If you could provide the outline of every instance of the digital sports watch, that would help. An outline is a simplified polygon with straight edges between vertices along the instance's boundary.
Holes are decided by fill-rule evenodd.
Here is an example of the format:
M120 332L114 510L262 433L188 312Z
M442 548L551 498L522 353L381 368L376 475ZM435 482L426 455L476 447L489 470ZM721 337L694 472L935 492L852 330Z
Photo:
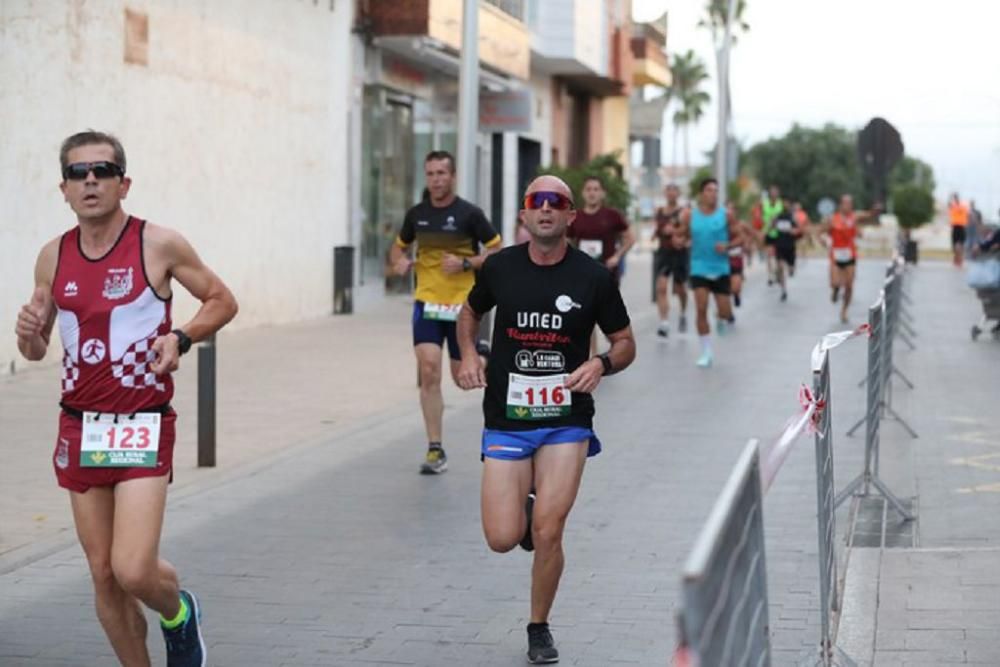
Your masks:
M597 358L601 361L603 368L603 375L607 376L614 372L613 366L608 353L601 353Z
M183 355L188 352L192 345L192 339L179 328L171 331L178 339L178 345L179 355Z

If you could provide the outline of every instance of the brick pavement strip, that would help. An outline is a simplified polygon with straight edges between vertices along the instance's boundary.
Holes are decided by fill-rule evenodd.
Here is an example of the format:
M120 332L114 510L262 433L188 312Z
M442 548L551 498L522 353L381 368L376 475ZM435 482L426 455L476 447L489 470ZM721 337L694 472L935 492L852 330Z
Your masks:
M488 552L479 528L478 396L451 394L446 424L452 471L439 478L415 474L422 438L408 346L368 369L382 347L406 342L404 306L389 304L380 324L392 333L378 333L365 317L258 331L245 349L272 344L257 367L247 363L235 336L219 353L225 372L234 375L227 411L247 401L261 414L247 425L229 422L224 469L203 474L181 459L181 478L197 478L171 494L162 549L204 601L206 636L214 665L523 665L530 557L520 551L501 556ZM838 327L826 293L824 261L806 261L792 284L787 305L752 277L736 333L717 342L717 366L707 373L693 367L698 345L693 334L656 342L647 297L648 257L634 258L626 284L640 342L639 365L599 389L597 426L607 450L590 464L566 534L567 568L552 620L565 665L664 665L671 651L681 563L746 437L772 437L796 407L796 388L807 376L809 349L820 334ZM0 664L32 666L113 663L93 614L86 569L79 548L73 545L0 576ZM795 664L818 637L814 487L812 449L806 441L788 459L764 505L776 664ZM863 345L840 350L835 379L840 405L861 405L863 394L852 386L864 367ZM366 369L401 382L374 388L357 400L338 391L336 382ZM276 453L298 440L279 431L271 420L285 412L313 430L288 454ZM319 366L323 393L295 405L306 369ZM22 393L17 414L49 414L50 395ZM866 302L873 295L882 265L862 264L858 291ZM857 441L839 440L837 469L857 463ZM367 421L336 431L322 421L330 416L349 423L354 413L369 414ZM370 409L380 392L400 407L393 414ZM178 403L193 430L190 383ZM342 344L337 326L353 327L354 344ZM48 475L22 487L26 494L51 481ZM152 636L153 661L162 662L162 645ZM4 396L21 382L21 376L5 381ZM69 511L54 504L46 510L63 518ZM288 347L272 348L291 331Z

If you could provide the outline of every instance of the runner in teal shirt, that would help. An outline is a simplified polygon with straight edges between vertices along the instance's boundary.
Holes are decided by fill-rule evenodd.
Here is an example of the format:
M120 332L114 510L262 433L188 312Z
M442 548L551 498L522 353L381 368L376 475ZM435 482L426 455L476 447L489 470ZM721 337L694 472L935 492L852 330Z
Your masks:
M731 211L720 205L718 183L713 177L701 181L697 204L682 213L681 222L688 232L691 242L691 286L694 292L697 317L697 328L701 345L701 355L696 364L703 368L711 367L713 360L708 313L709 294L714 295L718 314L718 330L720 334L724 333L726 325L734 321L731 300L729 248L742 244L741 232L737 220Z

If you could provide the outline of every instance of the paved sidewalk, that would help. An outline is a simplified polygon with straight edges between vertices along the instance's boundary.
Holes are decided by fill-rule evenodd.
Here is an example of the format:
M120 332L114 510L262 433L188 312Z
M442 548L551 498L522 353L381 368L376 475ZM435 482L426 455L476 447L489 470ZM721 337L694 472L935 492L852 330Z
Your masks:
M897 367L917 386L913 391L894 379L893 406L920 436L912 440L898 423L883 421L881 473L894 491L905 499L913 499L917 514L915 548L853 549L847 574L847 609L840 627L848 654L861 664L890 667L969 664L1000 665L1000 556L1000 413L996 410L1000 389L1000 344L986 336L973 343L968 332L981 313L979 302L963 282L963 274L944 262L925 262L908 271L907 281L918 338L913 352L901 341L895 344ZM899 516L889 510L885 529L890 532L903 525Z
M219 470L193 469L193 376L181 377L178 406L183 416L178 481L171 493L163 550L203 599L212 665L522 665L530 557L520 551L502 556L487 551L478 524L480 396L448 390L446 428L452 470L437 479L415 474L423 443L408 336L407 303L391 301L367 314L291 327L278 327L220 337L222 445ZM772 438L797 407L796 389L808 376L809 350L820 334L841 328L828 297L825 261L809 259L791 284L788 304L753 274L735 333L717 342L717 365L707 373L694 367L698 341L692 333L658 342L648 295L649 255L630 258L626 289L639 341L639 363L599 388L597 427L606 451L590 464L567 533L567 570L552 619L565 664L603 666L613 664L664 665L671 650L680 566L746 438ZM36 667L113 664L92 609L86 566L75 544L0 575L0 665ZM766 500L765 512L775 665L796 664L818 637L814 462L806 441L789 456ZM65 540L69 509L51 479L48 443L27 430L13 449L5 437L4 496L1 525L44 511L43 540ZM9 379L0 386L0 418L5 427L51 420L56 383L42 371ZM864 344L838 349L835 377L839 418L845 426L861 409L864 393L853 385L864 369ZM925 402L927 381L898 406L922 429L946 404ZM860 266L856 319L877 291L882 262ZM838 440L838 480L854 472L859 441ZM945 300L957 309L968 295L956 284L939 282ZM984 340L975 349L968 340L958 354L992 354ZM163 662L160 641L151 637L154 661ZM887 472L895 465L888 445L882 455ZM923 347L913 358L924 361L935 349ZM952 363L970 367L968 356L956 356ZM40 544L22 531L22 544ZM917 318L931 325L921 306ZM10 452L44 452L35 457Z

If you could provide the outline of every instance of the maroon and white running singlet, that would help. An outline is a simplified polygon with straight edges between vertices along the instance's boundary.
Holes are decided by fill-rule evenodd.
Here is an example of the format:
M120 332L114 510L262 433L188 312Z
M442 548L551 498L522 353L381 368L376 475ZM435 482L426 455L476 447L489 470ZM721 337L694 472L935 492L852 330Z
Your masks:
M70 411L61 413L59 435L53 460L59 485L82 493L91 486L111 485L125 479L168 474L171 469L175 414L164 413L156 468L80 468L80 418L70 412L90 412L125 414L163 409L173 396L173 382L170 374L156 375L149 368L155 357L151 347L157 338L172 331L170 299L162 299L155 293L146 276L143 255L143 233L145 222L130 216L114 247L99 259L90 259L82 253L79 226L64 234L60 241L59 256L52 292L58 311L58 324L63 345L62 404Z

